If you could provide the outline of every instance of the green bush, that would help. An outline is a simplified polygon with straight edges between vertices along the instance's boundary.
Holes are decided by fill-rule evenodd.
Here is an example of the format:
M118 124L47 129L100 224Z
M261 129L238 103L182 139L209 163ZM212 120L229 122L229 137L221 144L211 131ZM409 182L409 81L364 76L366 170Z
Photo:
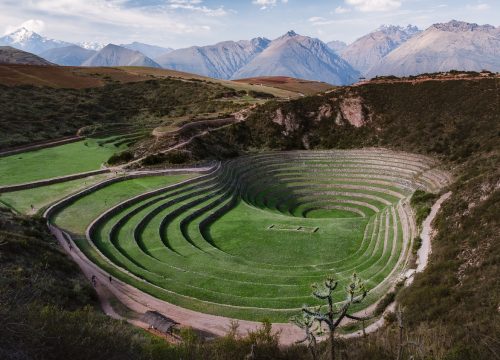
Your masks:
M113 154L108 160L107 163L110 165L114 165L126 163L134 159L134 154L130 151L127 150L122 152Z

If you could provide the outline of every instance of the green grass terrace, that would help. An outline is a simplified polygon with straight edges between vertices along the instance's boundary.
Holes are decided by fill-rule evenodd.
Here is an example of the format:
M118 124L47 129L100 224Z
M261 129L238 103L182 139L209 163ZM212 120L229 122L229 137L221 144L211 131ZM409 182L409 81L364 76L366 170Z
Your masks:
M305 304L318 305L310 294L310 285L333 273L338 277L342 286L355 271L365 280L370 292L362 307L375 303L404 272L409 257L412 239L416 236L416 228L408 200L417 188L437 192L446 182L448 177L437 168L437 163L426 157L377 149L348 151L307 151L266 153L229 160L208 174L193 176L167 176L141 179L152 183L141 188L139 179L118 182L74 198L63 205L49 218L51 222L69 232L89 259L114 276L158 298L183 307L207 313L241 319L285 322Z

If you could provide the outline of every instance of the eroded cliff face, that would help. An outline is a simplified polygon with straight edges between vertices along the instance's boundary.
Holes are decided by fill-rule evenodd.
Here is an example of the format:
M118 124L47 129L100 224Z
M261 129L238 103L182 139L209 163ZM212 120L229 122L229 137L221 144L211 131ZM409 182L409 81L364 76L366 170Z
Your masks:
M340 100L339 110L342 117L349 123L354 126L358 128L364 125L371 120L371 114L369 110L365 106L362 98L358 96L350 96L344 98Z
M272 121L284 127L284 129L283 134L286 135L290 134L295 131L299 130L299 122L295 120L297 119L293 113L289 113L285 114L283 110L279 107L275 112L274 116L272 117Z
M301 116L293 112L287 111L281 107L276 110L271 118L273 122L282 126L285 128L285 134L289 134L294 131L298 130L300 127L299 123L303 120L301 117L306 119L310 122L317 124L326 119L334 118L336 125L341 126L347 123L357 128L362 127L372 120L372 113L364 101L362 97L355 93L343 94L336 98L332 98L329 102L323 104L317 108L317 110L308 112Z

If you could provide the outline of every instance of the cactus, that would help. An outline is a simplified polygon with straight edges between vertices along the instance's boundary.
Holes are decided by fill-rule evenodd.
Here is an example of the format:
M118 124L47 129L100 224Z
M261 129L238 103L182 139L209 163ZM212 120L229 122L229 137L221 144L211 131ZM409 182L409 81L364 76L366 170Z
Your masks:
M349 283L346 287L346 296L345 300L338 303L334 303L333 294L337 287L338 283L333 276L329 276L322 285L315 284L312 286L313 290L313 296L318 299L327 302L326 310L321 306L313 308L304 305L302 309L302 319L296 317L292 319L295 324L305 330L306 334L304 341L309 341L309 347L316 344L316 336L322 336L324 327L328 332L330 347L330 359L335 360L335 349L334 338L336 330L344 318L360 321L367 319L355 316L348 313L351 305L359 303L366 297L368 291L362 281L354 272ZM315 360L315 351L313 357Z

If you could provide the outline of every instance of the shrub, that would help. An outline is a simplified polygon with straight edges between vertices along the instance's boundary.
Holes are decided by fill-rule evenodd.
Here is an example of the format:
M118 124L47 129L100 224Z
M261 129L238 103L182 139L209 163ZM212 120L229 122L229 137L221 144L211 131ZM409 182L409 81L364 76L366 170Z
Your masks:
M108 160L107 163L110 165L114 165L126 163L134 159L134 156L132 152L128 150L122 152L113 154Z

